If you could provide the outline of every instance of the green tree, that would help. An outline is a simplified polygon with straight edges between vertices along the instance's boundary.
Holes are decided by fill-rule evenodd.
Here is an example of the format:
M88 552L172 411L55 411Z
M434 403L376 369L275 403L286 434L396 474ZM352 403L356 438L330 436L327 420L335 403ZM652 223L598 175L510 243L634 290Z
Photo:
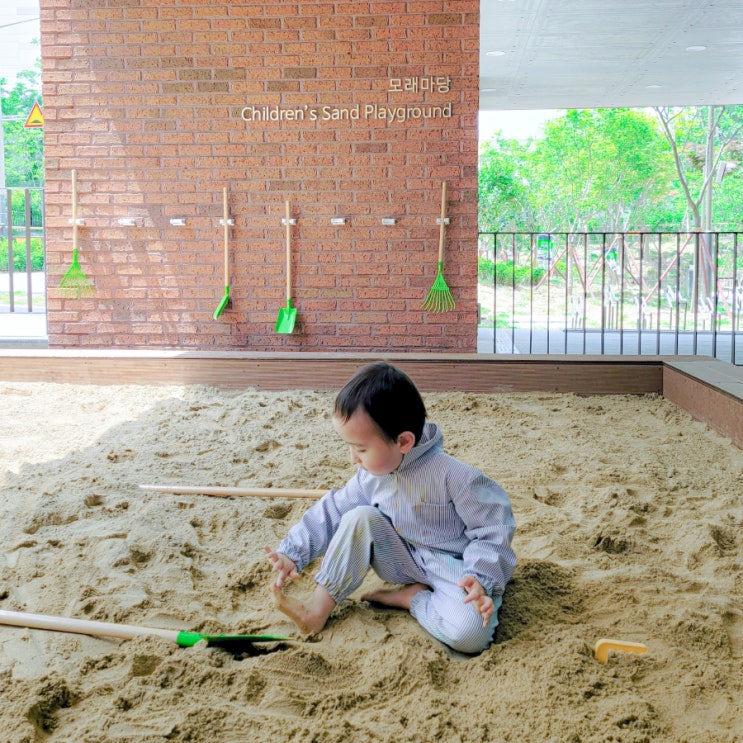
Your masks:
M528 170L528 146L521 145L517 140L504 138L501 133L497 134L481 145L479 156L479 218L480 230L485 232L529 230L535 227L531 213L528 181L526 177Z
M14 117L14 120L3 122L5 169L5 180L7 188L41 187L44 182L43 153L43 138L42 129L38 128L26 129L24 124L35 102L41 103L39 73L35 69L18 73L18 81L12 89L8 89L6 78L0 78L0 105L4 117Z
M545 138L537 142L531 159L530 188L535 204L534 208L541 218L540 229L544 231L624 231L632 229L658 228L656 207L672 185L672 162L669 156L669 148L652 117L640 111L623 108L615 109L569 110L562 116L545 123Z
M688 229L714 230L719 229L740 229L742 224L739 208L743 187L743 176L740 167L743 162L743 144L740 139L743 128L743 106L707 107L658 107L654 109L664 135L670 146L679 186L680 208L684 209L684 226Z
M680 228L685 209L670 147L651 113L630 109L598 109L594 110L570 110L545 124L543 138L522 143L497 135L481 146L479 182L481 229L485 231L525 231L529 232L659 230Z
M713 106L680 108L656 107L655 111L665 136L670 145L686 212L684 221L686 228L707 232L721 230L736 230L741 228L740 200L743 195L743 179L741 175L741 143L739 138L743 129L743 106ZM692 290L713 297L719 290L713 283L716 272L716 257L706 236L701 235L701 252L695 256L695 272L699 279ZM698 299L695 295L692 300L695 305Z

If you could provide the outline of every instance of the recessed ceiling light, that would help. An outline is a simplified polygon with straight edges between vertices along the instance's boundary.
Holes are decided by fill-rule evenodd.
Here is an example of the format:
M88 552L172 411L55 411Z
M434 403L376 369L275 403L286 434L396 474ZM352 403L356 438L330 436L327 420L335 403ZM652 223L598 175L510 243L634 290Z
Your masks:
M686 51L691 52L700 52L704 51L708 48L707 47L703 45L694 45L686 47Z
M501 50L491 50L493 51L488 51L486 52L486 56L491 56L496 57L503 56L507 53L506 52Z
M497 92L497 89L495 88L482 88L481 87L480 92L485 93L493 92Z
M646 85L645 88L649 90L659 89L663 87L662 86L657 84L649 84L651 85Z

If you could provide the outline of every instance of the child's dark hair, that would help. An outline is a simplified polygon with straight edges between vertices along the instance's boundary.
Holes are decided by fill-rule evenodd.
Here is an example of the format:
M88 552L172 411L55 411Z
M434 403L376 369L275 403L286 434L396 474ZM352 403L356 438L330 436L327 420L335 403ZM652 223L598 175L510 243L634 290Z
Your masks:
M426 409L420 393L410 378L403 372L386 362L381 361L368 365L359 370L345 385L336 396L334 407L334 415L347 422L358 409L363 409L371 417L387 440L394 442L402 432L409 431L414 434L416 443L420 442L426 417Z

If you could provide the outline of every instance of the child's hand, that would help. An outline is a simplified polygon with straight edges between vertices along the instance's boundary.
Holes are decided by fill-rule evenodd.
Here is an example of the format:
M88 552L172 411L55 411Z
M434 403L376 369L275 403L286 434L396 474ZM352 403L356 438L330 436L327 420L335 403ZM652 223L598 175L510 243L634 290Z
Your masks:
M484 590L481 584L472 576L466 575L459 581L458 586L463 588L468 595L464 598L464 603L473 603L474 607L483 618L483 627L486 627L489 621L494 614L494 604L492 599Z
M267 554L268 558L273 564L273 571L278 573L274 584L279 588L282 588L287 578L296 579L300 577L295 563L284 554L276 552L266 545L264 548Z

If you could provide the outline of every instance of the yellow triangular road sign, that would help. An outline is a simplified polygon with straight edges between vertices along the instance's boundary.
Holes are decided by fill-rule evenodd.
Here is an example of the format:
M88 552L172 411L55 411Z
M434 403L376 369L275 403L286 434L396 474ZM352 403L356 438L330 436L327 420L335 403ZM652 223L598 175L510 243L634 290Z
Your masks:
M25 128L38 128L43 127L44 121L43 114L38 102L35 102L24 125Z

